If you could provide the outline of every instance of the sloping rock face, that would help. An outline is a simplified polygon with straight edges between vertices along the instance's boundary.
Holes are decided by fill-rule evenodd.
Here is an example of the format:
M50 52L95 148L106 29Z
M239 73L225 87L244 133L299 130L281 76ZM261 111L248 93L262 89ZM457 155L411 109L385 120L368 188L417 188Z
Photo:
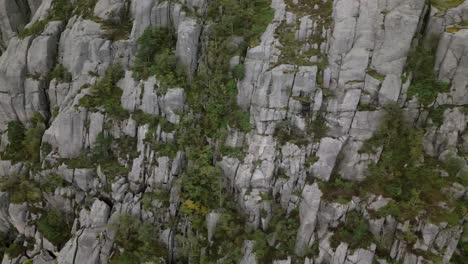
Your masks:
M408 0L386 1L364 0L275 0L239 1L179 0L0 0L0 254L3 263L254 263L463 263L468 257L468 155L468 0L448 4L442 1Z

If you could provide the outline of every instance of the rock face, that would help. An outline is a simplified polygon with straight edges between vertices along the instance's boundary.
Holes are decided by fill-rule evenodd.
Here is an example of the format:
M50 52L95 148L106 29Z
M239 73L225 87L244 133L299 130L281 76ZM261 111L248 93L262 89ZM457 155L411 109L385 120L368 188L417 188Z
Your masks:
M245 263L462 263L467 257L468 145L468 0L461 1L458 6L420 0L377 1L373 0L260 0L256 1L156 0L0 0L0 257L3 263ZM168 36L148 36L147 28L167 28ZM389 146L386 140L397 137L409 146ZM406 161L397 156L404 148ZM416 57L423 50L425 58Z

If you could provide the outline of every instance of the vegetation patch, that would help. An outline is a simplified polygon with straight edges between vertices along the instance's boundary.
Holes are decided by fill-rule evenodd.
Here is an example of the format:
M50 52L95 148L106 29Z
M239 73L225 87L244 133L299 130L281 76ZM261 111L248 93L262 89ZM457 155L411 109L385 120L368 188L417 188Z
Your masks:
M177 66L175 54L175 48L177 40L175 32L171 28L151 27L146 29L142 35L138 40L138 48L134 68L133 66L134 77L138 79L147 79L148 77L156 75L157 78L163 86L174 86L186 83L184 71Z
M80 106L88 109L91 111L96 112L100 111L109 114L109 116L118 120L122 120L128 118L129 116L128 112L121 106L120 100L123 92L117 85L118 81L123 78L124 72L120 64L116 64L109 67L105 72L104 77L90 88L90 94L81 98L79 102Z
M38 113L36 113L30 123L30 128L27 129L20 121L9 121L7 128L7 134L9 143L4 153L2 153L2 159L9 160L16 162L20 162L24 161L33 166L37 166L40 161L40 149L42 140L42 136L46 128L42 116Z
M278 64L309 65L317 65L319 69L317 76L321 76L321 72L328 66L328 59L326 55L321 53L319 49L311 48L311 46L316 45L320 47L321 43L326 41L322 36L321 32L317 32L305 40L296 40L296 31L298 30L299 24L290 25L283 22L277 29L275 33L281 44L281 55ZM293 12L299 18L306 16L311 16L318 29L329 28L332 22L333 1L309 0L300 0L298 1L286 0L287 10ZM303 49L308 45L309 49ZM312 56L316 59L311 60Z
M427 106L434 102L440 92L441 93L449 92L449 84L445 82L438 80L435 71L434 73L435 53L435 45L431 48L426 48L421 44L412 51L408 57L407 70L412 72L413 79L408 91L408 98L417 97L420 102L424 105Z
M430 1L433 6L440 10L444 10L457 7L457 6L461 5L464 1L465 0L432 0Z
M288 256L295 256L295 247L297 232L300 224L299 217L299 212L297 209L292 211L289 215L284 212L284 210L276 205L268 230L264 231L258 230L253 233L253 239L255 243L254 247L254 251L259 262L260 263L271 263L275 260L282 259L287 259Z
M120 216L117 222L113 226L116 231L114 254L109 263L116 264L126 264L152 262L159 263L167 259L169 255L165 245L161 241L157 228L147 222L144 222L131 215L125 214Z
M17 237L14 240L5 251L5 254L9 256L12 259L26 254L26 251L31 250L32 250L34 245L34 241L33 238L27 238L23 236L25 235L21 235Z
M375 152L377 147L382 147L383 149L379 162L375 164L371 164L369 168L369 176L363 181L359 183L336 179L328 183L322 183L321 188L324 193L324 199L335 200L337 196L342 201L350 200L352 196L366 197L370 194L382 195L393 200L385 207L376 212L374 216L381 217L391 214L401 221L414 219L416 217L424 217L434 222L447 222L451 224L456 224L468 210L462 201L455 200L444 190L455 181L463 184L463 178L454 176L455 172L460 170L460 164L456 161L450 161L444 164L424 155L422 142L423 134L422 130L412 127L404 117L403 110L394 104L384 107L386 113L381 121L380 127L373 137L364 144L361 152ZM439 177L441 167L450 171L451 176L447 178ZM439 207L441 202L446 203L446 208Z
M40 233L49 241L53 244L60 248L68 241L71 236L71 231L73 223L74 216L68 213L63 212L56 209L49 209L43 211L41 216L37 222L37 227Z
M245 158L246 153L242 147L232 147L223 145L220 151L222 156L228 156L226 157L236 158L241 161Z
M129 169L119 163L118 157L128 157L127 155L132 152L127 150L124 154L122 151L126 148L120 148L122 143L120 140L115 140L110 136L105 135L101 133L97 137L95 145L92 149L82 153L79 157L73 159L63 160L69 168L96 168L100 166L102 172L106 175L108 183L112 183L114 179L118 176L124 175L128 173ZM136 145L130 145L133 151Z
M308 132L309 132L313 133L315 142L319 141L321 138L325 137L329 129L323 112L318 112L316 117L315 118L315 119L308 123L308 128L307 126Z
M53 80L54 79L62 83L70 83L72 80L72 74L61 64L56 64L53 70L49 73L48 78L49 80Z
M189 164L181 180L181 197L185 202L182 206L181 210L185 213L194 215L199 215L204 216L210 210L218 208L221 204L222 188L222 180L221 182L222 173L220 169L212 165L213 158L210 147L206 147L200 150L189 150L188 155L188 159L192 161L197 161Z
M364 248L368 248L374 240L374 236L372 234L369 230L369 225L366 219L363 218L357 211L352 211L347 213L345 222L337 228L331 239L331 245L333 248L337 248L341 242L347 243L350 249Z

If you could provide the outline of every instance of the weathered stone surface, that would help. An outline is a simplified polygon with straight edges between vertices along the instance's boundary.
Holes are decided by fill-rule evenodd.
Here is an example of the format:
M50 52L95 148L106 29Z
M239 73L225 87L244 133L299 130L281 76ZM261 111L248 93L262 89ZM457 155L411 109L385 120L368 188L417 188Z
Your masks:
M335 163L338 155L344 142L342 140L331 138L323 138L320 142L320 146L316 154L316 155L320 159L312 165L311 170L314 176L321 180L328 181L332 172L333 168L335 167Z
M301 203L299 208L300 212L300 220L301 224L298 230L296 242L296 255L303 256L308 246L312 245L314 241L313 235L317 219L317 215L319 208L320 204L320 200L322 193L319 189L317 184L312 185L306 185L303 190L302 195L303 199Z
M177 37L176 54L178 61L182 66L186 68L187 75L191 78L193 74L197 67L198 57L198 45L201 31L201 27L199 23L194 19L190 18L186 18L180 22L177 33Z

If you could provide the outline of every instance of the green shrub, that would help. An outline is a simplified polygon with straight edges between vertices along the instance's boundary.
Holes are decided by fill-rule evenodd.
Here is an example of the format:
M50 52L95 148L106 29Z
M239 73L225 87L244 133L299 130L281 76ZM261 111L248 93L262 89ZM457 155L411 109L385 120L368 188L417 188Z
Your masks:
M123 78L124 72L120 64L115 64L106 69L104 77L90 88L90 95L85 96L80 99L80 106L84 107L90 110L95 112L101 109L111 117L118 120L122 120L128 118L128 113L121 105L120 100L123 92L117 85L118 81Z
M450 91L449 90L449 84L438 80L433 68L435 61L435 46L429 50L421 44L410 53L408 57L407 70L412 72L413 76L412 82L408 90L408 97L412 97L416 96L422 104L426 106L434 102L438 94Z
M55 174L54 174L47 176L40 184L40 189L44 192L50 193L54 192L57 188L61 188L65 187L69 185L69 183L64 180L62 176Z
M7 133L9 144L2 156L2 158L16 162L24 161L36 164L40 163L40 151L42 140L42 136L46 128L42 117L39 113L35 113L34 117L31 120L31 126L28 130L20 121L9 121L7 129Z
M249 112L243 111L238 107L234 107L236 108L233 108L231 113L226 117L227 119L227 123L228 123L230 127L235 128L244 133L246 133L250 132L251 128L252 128L250 122L250 116Z
M158 230L150 224L142 221L135 217L127 214L120 216L116 224L114 224L114 229L116 230L115 245L115 251L110 263L120 264L127 263L137 263L152 262L159 263L160 260L168 258L168 252L166 246L160 242Z
M25 132L26 130L23 124L19 121L10 121L7 126L7 133L9 144L6 149L2 156L3 159L11 160L15 162L22 161L24 158L24 153L23 142L25 138Z
M60 248L68 241L71 236L70 232L73 224L74 217L64 212L60 211L56 209L50 209L44 212L38 220L37 225L38 231L49 241L53 244Z
M3 256L5 252L10 246L14 241L17 235L15 232L11 231L6 233L0 232L0 259L3 259Z
M31 121L31 127L26 131L24 140L23 140L22 144L24 148L25 158L29 161L36 164L40 162L40 153L41 149L42 137L46 129L45 122L42 117L39 113L35 113L35 114Z
M54 68L49 74L48 79L50 80L55 79L59 82L64 82L68 83L72 81L72 76L70 72L61 64L56 64Z
M325 118L323 113L319 112L316 117L312 122L308 124L308 131L313 133L314 135L314 141L318 141L326 135L329 129Z
M227 38L228 37L238 35L246 37L247 43L251 43L253 45L259 42L259 38L273 18L274 14L274 10L270 6L270 2L266 0L248 1L238 1L229 0L225 1L216 1L210 4L208 8L208 17L216 24L213 24L213 29L217 35Z
M235 66L232 71L233 78L240 80L244 79L245 75L245 65L243 64L239 64Z
M30 203L34 203L42 201L42 193L36 182L30 179L23 175L11 175L0 180L0 191L9 193L10 202L14 204L20 204L25 202Z
M449 108L447 107L449 106L443 105L435 108L430 111L429 116L435 125L438 126L442 125L443 121L444 115L445 110Z
M5 250L5 254L11 259L18 257L22 255L25 255L27 250L31 250L32 249L31 245L31 241L30 239L26 239L22 234L21 236L17 237L13 243L9 245L9 247ZM23 246L26 242L27 246Z
M74 12L73 10L74 15L77 15L82 16L86 19L92 18L94 13L94 8L98 0L78 0L73 4ZM62 1L64 0L60 0Z
M192 161L188 166L186 171L182 177L181 187L182 191L181 196L184 201L190 201L201 206L201 208L214 209L218 208L220 206L221 196L221 177L222 173L219 168L212 165L212 153L209 147L198 150L190 150L187 157ZM186 207L185 209L191 209Z
M377 216L381 217L387 214L391 214L401 220L412 219L422 213L430 219L437 222L448 221L452 223L454 218L460 219L466 210L466 206L461 206L443 191L454 179L445 179L439 176L438 167L439 162L424 156L422 139L423 131L413 127L405 120L402 109L395 105L391 105L384 108L386 113L381 121L380 128L368 142L366 148L371 149L377 146L383 146L383 151L377 164L372 164L369 168L370 176L359 185L361 194L369 193L380 194L395 200L379 211ZM452 174L460 167L455 162L448 167ZM446 210L438 206L439 202L445 202L450 209Z
M28 27L23 29L18 35L18 38L23 39L29 36L35 37L41 34L44 30L48 22L47 20L41 20Z
M123 157L128 158L127 154L134 158L136 145L132 145L118 140L115 140L110 136L99 133L96 139L95 146L90 150L83 152L79 157L62 161L70 168L95 168L101 165L101 171L106 175L108 183L112 183L115 177L127 174L129 170L120 164L117 157ZM126 148L115 148L116 144L123 147L125 143Z
M54 0L52 10L51 10L49 15L48 20L53 21L65 21L69 19L72 15L73 11L73 5L70 1L66 0ZM82 1L84 0L80 0L80 2Z
M152 207L152 202L155 200L161 202L163 207L169 207L170 203L170 192L162 188L150 193L144 193L142 197L142 205L145 210L150 210Z
M374 238L372 234L369 230L369 226L367 221L358 213L354 211L347 213L346 218L344 225L338 227L333 235L331 239L331 247L336 248L342 242L348 243L349 249L365 248L369 247L372 242L373 242Z
M223 145L220 151L222 156L226 156L234 158L236 158L242 161L245 157L246 153L241 147L232 147Z
M254 247L254 251L259 262L262 263L270 263L274 260L283 259L295 255L295 245L297 233L300 224L299 217L299 213L297 209L292 211L288 216L278 205L275 205L272 218L268 228L265 232L258 230L254 232L253 239L255 243Z
M444 164L443 164L445 169L446 169L450 176L455 177L463 168L465 163L463 158L459 157L454 154L451 154L446 160Z
M332 177L329 182L324 182L320 181L318 182L319 186L323 193L324 200L334 201L345 204L349 202L353 196L358 196L360 191L357 184L348 180L343 179L336 177Z
M161 81L165 85L173 86L179 81L183 82L184 76L177 68L174 52L177 39L175 34L172 29L157 27L148 27L138 40L138 48L133 69L135 78L140 79L146 79L152 75L156 75L157 79Z
M35 37L41 34L44 30L49 22L54 21L64 21L68 20L71 16L73 11L73 5L70 1L66 0L54 0L52 4L51 9L48 15L44 20L38 21L29 27L25 28L20 32L19 31L18 37L21 39L25 38L29 36ZM80 0L81 2L85 0Z

